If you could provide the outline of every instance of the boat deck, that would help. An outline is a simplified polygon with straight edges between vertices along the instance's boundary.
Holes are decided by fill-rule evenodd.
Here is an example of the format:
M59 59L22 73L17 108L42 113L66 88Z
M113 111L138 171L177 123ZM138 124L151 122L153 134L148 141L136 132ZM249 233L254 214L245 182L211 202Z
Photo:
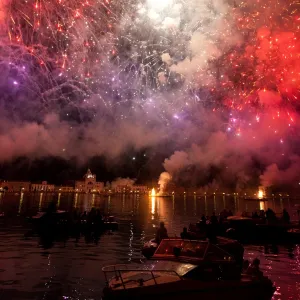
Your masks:
M174 272L168 271L129 271L127 272L120 275L122 276L116 276L115 278L111 279L109 283L109 287L114 290L123 289L128 289L140 287L145 286L149 286L174 282L182 280L181 277Z

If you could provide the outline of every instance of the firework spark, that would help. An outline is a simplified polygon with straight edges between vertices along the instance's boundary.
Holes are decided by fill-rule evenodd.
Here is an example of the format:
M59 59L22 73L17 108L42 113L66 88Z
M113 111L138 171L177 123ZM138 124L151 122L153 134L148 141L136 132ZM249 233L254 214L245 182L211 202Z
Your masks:
M7 0L1 2L0 10L1 56L1 66L8 74L0 86L13 87L1 101L6 107L8 97L27 99L29 106L36 108L31 117L52 112L58 113L62 119L71 121L75 118L80 123L104 117L103 106L115 120L145 120L145 126L163 126L168 132L176 125L179 129L183 122L188 122L196 128L207 128L205 120L218 118L218 128L210 127L209 133L218 130L238 139L258 139L257 131L262 130L274 136L282 146L296 127L300 93L299 87L300 73L300 45L299 40L300 24L299 1L270 0L266 1L214 0L132 0L128 1L114 0ZM17 97L10 91L18 91ZM23 106L17 101L16 107Z

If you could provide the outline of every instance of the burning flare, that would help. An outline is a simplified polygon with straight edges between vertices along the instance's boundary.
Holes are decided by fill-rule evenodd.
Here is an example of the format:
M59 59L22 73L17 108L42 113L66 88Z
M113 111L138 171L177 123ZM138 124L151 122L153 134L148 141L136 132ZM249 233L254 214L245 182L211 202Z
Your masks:
M258 192L258 198L260 199L264 198L264 191L260 189Z

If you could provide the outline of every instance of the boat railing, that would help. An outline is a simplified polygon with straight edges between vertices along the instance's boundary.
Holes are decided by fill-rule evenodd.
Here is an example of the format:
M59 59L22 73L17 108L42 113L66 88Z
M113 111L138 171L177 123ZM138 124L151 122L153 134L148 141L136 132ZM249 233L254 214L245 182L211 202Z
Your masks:
M120 279L122 284L123 289L126 289L126 285L127 281L125 281L122 275L123 273L134 272L138 272L147 273L151 274L151 278L154 282L155 286L156 285L158 284L156 280L157 276L155 276L155 273L164 273L171 274L176 276L181 280L183 279L182 278L176 271L172 270L161 270L159 269L151 270L143 268L128 268L128 265L112 265L104 267L103 266L102 270L104 273L105 279L107 284L108 284L110 279L110 275L108 274L114 274L116 279ZM131 281L133 280L128 280Z

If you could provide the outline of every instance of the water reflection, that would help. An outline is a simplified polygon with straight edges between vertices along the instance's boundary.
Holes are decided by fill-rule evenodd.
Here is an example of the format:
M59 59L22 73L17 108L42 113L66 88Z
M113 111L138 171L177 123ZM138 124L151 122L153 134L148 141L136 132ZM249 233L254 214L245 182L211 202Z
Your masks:
M156 202L155 204L156 198L155 197L151 197L151 209L152 221L154 218L156 210L155 212L155 210Z
M94 206L100 209L102 213L115 215L119 219L120 225L118 232L104 234L97 243L90 243L89 239L79 239L76 244L74 236L66 240L57 240L51 245L44 244L48 250L39 248L36 237L25 239L21 226L13 232L0 230L0 290L7 289L1 299L61 299L62 295L71 299L101 299L101 293L105 283L101 273L99 269L104 265L117 263L138 262L142 260L140 249L144 242L154 236L156 228L160 221L165 221L169 234L179 234L184 226L199 219L203 213L210 215L214 209L218 212L225 207L235 212L235 209L252 211L260 208L262 204L258 201L246 202L243 197L223 194L207 195L209 194L164 198L143 196L125 195L105 197L100 195L76 194L61 193L60 198L58 194L46 193L22 193L21 195L7 194L0 194L0 211L7 211L19 218L18 215L32 214L45 209L52 199L60 202L60 210L71 210L76 208L81 212L89 210ZM277 284L277 290L273 300L299 299L300 287L300 252L299 245L280 246L279 245L247 246L245 252L247 258L251 260L256 257L260 258L262 270ZM282 207L286 207L292 216L300 200L282 197L278 198L274 197L265 204L279 212ZM21 296L15 297L9 293L13 290L19 292Z
M74 203L74 208L77 208L78 200L78 193L75 194Z
M20 197L20 199L18 212L20 215L21 213L23 202L24 196L24 192L21 192Z
M95 200L96 194L93 194L92 197L91 207L94 207L95 205Z
M58 197L57 206L59 209L60 205L61 197L61 193L58 193Z
M245 258L251 260L257 257L261 260L261 267L263 271L274 283L276 287L276 292L274 293L273 300L299 299L300 283L300 265L299 261L300 257L299 249L299 245L293 246L286 246L286 247L274 245L267 245L263 246L245 246Z
M44 193L40 193L39 204L39 209L37 210L41 211L42 208L43 194Z
M107 205L108 213L110 213L111 203L111 197L109 194L108 198L108 202L107 200L108 206Z
M266 210L266 208L265 201L259 201L260 210Z

